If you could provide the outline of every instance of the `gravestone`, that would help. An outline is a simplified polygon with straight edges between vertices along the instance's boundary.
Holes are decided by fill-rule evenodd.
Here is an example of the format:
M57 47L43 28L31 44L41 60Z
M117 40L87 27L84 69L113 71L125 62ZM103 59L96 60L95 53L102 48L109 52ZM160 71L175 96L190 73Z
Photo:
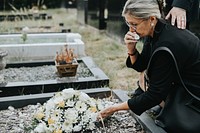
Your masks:
M88 24L96 28L101 30L106 29L107 12L106 14L107 11L107 0L98 0L96 1L92 0L88 0Z
M123 41L123 39L125 34L129 29L124 20L124 19L121 14L122 14L123 7L126 1L127 0L109 0L108 4L107 8L108 6L108 18L106 31L108 34L109 35L113 37L113 38L117 38L118 40ZM114 4L117 3L119 4Z

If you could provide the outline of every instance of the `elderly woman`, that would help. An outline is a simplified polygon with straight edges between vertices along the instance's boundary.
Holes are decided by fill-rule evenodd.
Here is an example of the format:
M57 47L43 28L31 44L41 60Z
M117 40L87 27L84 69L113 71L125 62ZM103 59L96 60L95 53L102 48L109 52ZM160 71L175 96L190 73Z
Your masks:
M129 28L129 30L124 38L125 43L127 48L128 56L126 63L128 68L132 68L139 72L146 70L149 73L146 73L148 82L145 83L148 88L145 92L138 96L132 98L125 102L111 106L101 111L99 116L104 118L112 114L117 111L124 110L132 110L135 114L139 115L158 104L162 101L166 101L165 106L160 115L160 122L158 119L157 123L161 126L168 132L179 132L184 133L191 132L195 133L200 132L200 115L199 110L200 104L199 100L200 94L200 40L188 30L182 30L165 22L161 17L158 5L156 0L128 0L125 5L122 14ZM193 99L194 110L190 109L183 110L179 110L180 116L175 114L170 115L176 109L171 105L177 96L179 90L182 90L180 99L183 93L184 97L179 101L184 101ZM138 39L144 37L148 38L144 44L141 54L137 51L136 47ZM182 112L186 112L187 115L183 114L181 117ZM173 111L168 111L170 107ZM186 118L180 120L180 117Z

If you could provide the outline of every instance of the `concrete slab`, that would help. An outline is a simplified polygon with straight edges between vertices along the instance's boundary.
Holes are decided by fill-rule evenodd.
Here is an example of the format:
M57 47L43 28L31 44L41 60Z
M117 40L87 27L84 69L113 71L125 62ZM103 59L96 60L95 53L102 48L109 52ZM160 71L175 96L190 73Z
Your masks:
M79 57L85 56L85 49L84 42L80 39L82 38L80 34L76 33L42 33L38 34L27 34L26 40L24 41L22 40L23 34L12 34L0 35L0 49L1 49L8 52L8 55L4 58L6 59L8 63L13 61L18 62L16 61L41 60L54 59L55 56L57 51L60 52L65 44L66 45L70 48L74 49L74 54L78 56Z

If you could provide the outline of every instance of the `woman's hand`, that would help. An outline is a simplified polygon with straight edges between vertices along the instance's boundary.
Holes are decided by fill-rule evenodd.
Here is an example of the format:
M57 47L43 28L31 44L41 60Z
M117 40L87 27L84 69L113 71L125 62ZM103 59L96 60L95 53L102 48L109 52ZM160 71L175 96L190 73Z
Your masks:
M122 110L128 110L129 108L127 102L122 102L124 103L121 103L110 106L103 110L99 112L98 116L97 117L98 121L99 120L103 118L103 119L111 115L117 111Z
M105 109L99 112L98 116L97 117L97 118L99 121L102 117L103 119L111 115L116 111L115 106L117 105L113 105L113 106L108 107Z
M124 41L127 47L128 51L128 53L133 53L134 50L135 52L136 42L137 44L137 39L135 37L136 33L134 32L132 32L128 31L125 36L124 39Z

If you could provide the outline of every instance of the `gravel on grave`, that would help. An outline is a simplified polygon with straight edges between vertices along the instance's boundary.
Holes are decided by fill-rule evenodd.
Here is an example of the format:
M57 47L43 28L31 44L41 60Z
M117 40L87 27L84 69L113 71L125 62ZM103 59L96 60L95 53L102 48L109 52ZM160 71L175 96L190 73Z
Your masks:
M0 132L3 133L29 133L29 132L24 130L24 125L28 125L30 126L32 118L33 115L35 110L41 106L42 105L38 103L37 105L29 105L19 109L14 109L14 108L10 106L7 110L4 110L0 111ZM120 111L113 114L113 116L108 119L104 121L105 126L105 130L103 127L101 122L98 122L96 123L97 127L94 131L91 131L91 133L144 133L144 131L139 123L132 117L128 111Z
M43 65L45 66L29 67L11 68L4 69L0 71L1 80L0 79L1 84L3 82L33 82L46 80L50 80L61 79L57 73L57 70L55 65ZM78 67L76 77L80 77L78 78L84 77L88 77L93 76L89 69L87 68L85 64L81 62ZM1 81L2 79L4 81Z

